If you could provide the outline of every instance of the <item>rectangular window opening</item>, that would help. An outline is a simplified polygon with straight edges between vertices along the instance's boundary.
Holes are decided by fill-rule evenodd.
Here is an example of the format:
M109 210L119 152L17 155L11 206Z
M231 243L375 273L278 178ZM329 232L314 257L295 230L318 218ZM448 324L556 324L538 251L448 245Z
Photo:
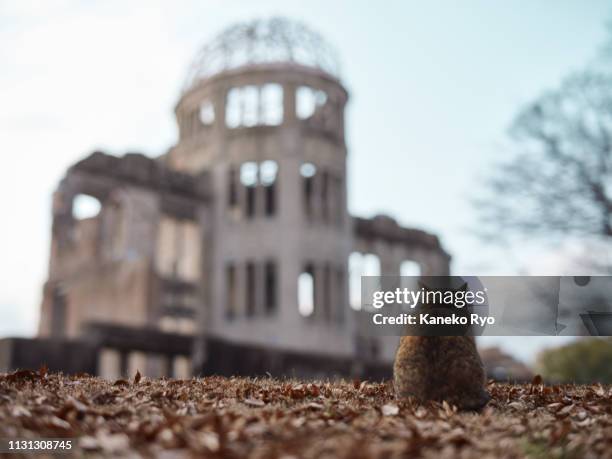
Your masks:
M313 212L313 195L312 197L313 191L313 177L303 177L304 195L304 204L305 212L308 217L311 217Z
M237 299L236 270L234 264L228 264L226 267L226 318L230 320L234 319L236 315L236 305Z
M265 265L265 305L267 314L272 314L276 311L277 305L277 279L276 264L272 261L268 261Z
M332 316L332 277L331 266L328 264L326 264L323 270L323 317L326 322L331 322Z
M269 185L264 187L265 193L265 212L266 216L271 216L275 215L276 211L276 187L275 183Z
M329 180L330 178L328 173L324 171L321 175L321 209L322 217L323 221L327 221L329 216Z
M336 286L337 286L335 299L336 303L332 306L335 308L335 316L336 322L340 324L344 323L345 315L345 290L344 283L345 279L343 267L339 267L336 271L335 276Z
M256 277L255 266L253 262L248 262L246 265L246 287L245 291L246 295L245 299L246 309L246 313L247 317L252 317L255 315L256 305Z
M237 190L238 183L238 179L236 170L232 168L229 172L228 195L228 204L230 208L236 207L238 203L238 188Z
M246 196L246 209L245 213L248 218L254 218L256 211L256 186L245 186Z

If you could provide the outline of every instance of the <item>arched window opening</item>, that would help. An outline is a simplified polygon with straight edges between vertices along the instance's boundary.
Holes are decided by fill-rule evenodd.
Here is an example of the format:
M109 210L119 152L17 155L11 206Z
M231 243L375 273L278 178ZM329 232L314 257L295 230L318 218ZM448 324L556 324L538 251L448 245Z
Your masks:
M315 165L311 163L305 163L301 165L300 169L300 173L302 177L306 178L310 178L314 176L316 174L317 170Z
M363 269L362 276L375 277L381 276L381 264L379 256L371 253L368 253L363 256ZM376 280L373 279L369 280L369 288L373 288L379 291L381 284L380 278Z
M199 117L202 124L205 125L212 125L215 119L215 113L213 104L209 101L205 101L200 107Z
M267 125L272 126L281 125L283 118L283 90L281 85L276 83L269 83L261 86L249 85L230 89L227 94L226 103L226 126L229 128L235 128L243 126L248 127L259 125Z
M283 90L281 84L272 83L262 86L260 106L261 114L260 124L273 126L281 124L283 119Z
M240 180L243 185L249 187L256 186L258 179L258 168L257 163L253 162L246 162L241 165L240 172Z
M401 263L400 268L400 276L408 276L417 277L421 275L421 269L420 264L412 260L406 260Z
M300 168L300 173L302 177L303 183L303 192L304 210L307 216L312 216L314 209L314 184L315 176L317 172L316 166L311 163L304 163Z
M264 211L266 216L273 216L276 212L276 184L278 169L278 164L274 161L269 160L261 163L260 170L260 181L264 188L264 196L265 202Z
M374 254L369 253L364 255L363 260L363 276L381 276L381 269L380 258Z
M350 254L348 262L349 268L349 298L350 306L355 310L361 309L361 278L364 268L363 263L364 265L363 255L357 251Z
M72 214L75 219L80 220L91 218L96 216L100 213L101 207L100 201L92 196L84 194L78 194L73 201L72 210Z
M259 89L255 86L246 86L242 88L242 122L241 124L247 127L251 127L258 124L259 106Z
M380 276L380 260L378 256L370 253L366 254L362 254L358 252L352 252L349 257L349 298L350 304L353 309L358 310L362 308L361 293L361 276Z
M257 215L273 216L276 212L277 204L278 171L279 167L277 162L272 160L266 160L259 164L253 161L245 162L240 166L238 174L232 168L229 173L228 187L228 204L231 209L239 209L240 213L248 218L253 218Z
M226 99L226 126L229 128L235 128L239 127L242 123L242 111L241 88L233 88L228 91Z
M298 277L298 312L304 317L308 317L312 315L314 311L314 293L315 291L313 269L309 264Z
M268 160L261 163L260 170L260 175L261 183L266 186L273 184L276 180L278 169L278 165L276 161Z
M327 100L327 96L324 91L305 86L299 86L296 91L296 116L300 119L306 119L311 117L317 109L325 104Z
M406 288L412 290L416 290L418 287L418 279L421 274L421 269L420 265L416 262L412 260L404 260L400 265L401 288Z
M245 214L248 218L252 218L255 216L256 208L256 187L258 180L258 165L254 162L248 162L241 165L240 178L241 182L245 187L246 200L245 205Z

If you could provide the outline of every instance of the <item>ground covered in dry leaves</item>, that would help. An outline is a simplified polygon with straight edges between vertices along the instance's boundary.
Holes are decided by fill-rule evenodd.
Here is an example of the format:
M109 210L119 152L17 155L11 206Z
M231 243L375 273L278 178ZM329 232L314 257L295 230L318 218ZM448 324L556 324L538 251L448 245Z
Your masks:
M111 382L87 376L71 377L48 373L42 368L39 372L25 371L0 375L0 438L76 438L72 455L94 457L147 457L288 458L501 457L612 457L612 388L608 386L544 386L538 377L533 384L521 385L490 383L491 403L480 413L458 413L445 403L420 406L410 401L399 402L394 399L391 383L350 381L313 383L288 380L213 377L185 380L135 378Z

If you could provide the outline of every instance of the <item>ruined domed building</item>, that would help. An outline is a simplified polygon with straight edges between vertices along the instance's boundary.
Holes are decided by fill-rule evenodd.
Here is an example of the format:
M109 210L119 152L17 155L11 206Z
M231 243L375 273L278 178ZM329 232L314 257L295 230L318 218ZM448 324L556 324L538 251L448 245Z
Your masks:
M280 19L234 25L204 47L194 63L174 110L179 132L177 143L158 159L132 152L119 157L97 151L70 167L54 195L52 239L49 273L42 302L39 338L29 343L40 353L61 352L64 370L94 372L111 378L140 371L152 376L186 376L191 373L364 374L391 361L398 339L360 337L356 327L360 274L448 275L450 258L434 235L400 226L390 217L357 218L347 212L347 151L345 139L345 110L349 96L340 79L336 56L322 38L300 24ZM83 194L100 201L99 214L81 219L73 209Z

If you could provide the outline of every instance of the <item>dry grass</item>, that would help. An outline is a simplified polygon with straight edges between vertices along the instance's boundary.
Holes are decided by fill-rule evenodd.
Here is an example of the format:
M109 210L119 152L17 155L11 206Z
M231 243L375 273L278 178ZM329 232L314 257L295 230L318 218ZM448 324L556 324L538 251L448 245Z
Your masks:
M293 380L213 377L187 380L146 379L138 375L132 380L111 382L86 376L71 377L48 373L43 369L38 372L24 371L0 376L0 438L31 437L78 437L75 455L114 457L121 456L140 457L297 458L489 457L498 459L505 457L612 457L612 388L599 386L546 386L539 384L516 385L491 383L488 387L493 399L482 413L458 413L445 403L419 406L411 401L395 401L390 383L352 382L327 382L305 383Z

